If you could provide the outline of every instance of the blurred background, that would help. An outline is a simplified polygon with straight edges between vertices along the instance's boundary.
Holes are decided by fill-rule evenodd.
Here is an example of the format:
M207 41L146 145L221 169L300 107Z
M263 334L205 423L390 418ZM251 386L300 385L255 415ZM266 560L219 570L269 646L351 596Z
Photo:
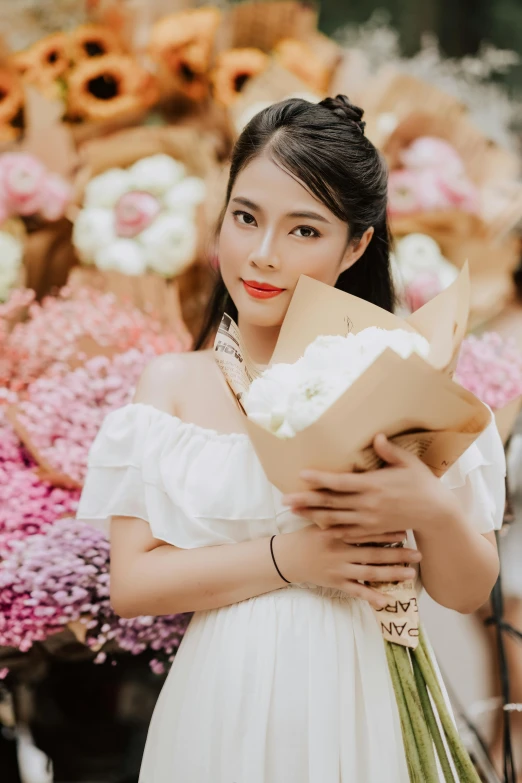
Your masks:
M295 94L313 101L340 91L365 108L368 134L386 157L390 168L390 222L395 242L393 264L402 315L412 313L454 281L466 260L470 264L471 290L469 332L464 341L455 379L493 408L508 457L508 503L500 543L503 581L483 611L465 618L423 599L421 611L447 683L459 727L483 782L522 783L522 432L521 181L522 101L522 0L350 0L194 3L163 0L0 0L0 597L0 781L8 783L136 783L151 712L190 617L122 619L114 615L108 602L108 531L74 520L85 472L88 449L106 413L128 402L143 367L156 353L190 350L200 325L215 270L213 231L223 201L231 147L247 120L266 105Z

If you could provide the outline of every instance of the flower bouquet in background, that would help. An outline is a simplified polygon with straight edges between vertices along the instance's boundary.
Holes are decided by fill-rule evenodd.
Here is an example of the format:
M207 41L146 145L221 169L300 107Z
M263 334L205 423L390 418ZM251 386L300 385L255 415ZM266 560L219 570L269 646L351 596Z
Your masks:
M500 334L493 332L486 332L479 336L469 335L462 343L455 374L455 380L492 408L502 440L505 444L509 438L522 404L522 354L514 338L503 338Z
M107 26L96 24L86 24L78 27L69 32L57 32L38 40L26 50L13 53L8 59L9 65L17 72L25 85L37 90L48 99L59 103L61 107L60 117L71 125L71 130L80 141L127 123L141 121L148 110L158 99L159 93L154 76L134 57L126 49L116 32Z
M401 305L410 312L414 312L436 296L455 281L459 273L458 269L444 258L436 241L428 235L422 234L410 234L396 241L391 261L395 288Z
M80 207L70 214L74 221L73 241L83 265L74 272L74 279L82 285L107 286L119 296L156 315L165 324L179 318L180 300L184 319L190 329L195 330L201 314L202 299L206 294L210 278L206 265L197 262L206 256L207 225L206 184L217 168L213 140L188 128L147 127L126 130L106 138L94 140L81 147L82 164L76 182L76 202Z
M183 351L186 347L175 331L167 332L160 322L132 307L119 304L114 296L85 289L74 292L65 291L59 296L46 299L41 305L30 304L27 319L6 330L0 339L0 376L6 388L7 415L20 439L37 464L39 475L54 485L77 489L82 485L88 451L104 416L110 411L129 402L138 379L145 366L156 354Z
M111 610L109 586L109 542L103 533L92 526L71 518L63 518L57 520L42 533L38 532L12 541L8 549L0 550L0 645L27 652L35 642L53 642L52 637L69 630L73 632L77 639L97 654L94 662L103 664L108 654L121 650L137 655L149 650L151 659L150 664L155 673L163 674L166 665L172 661L190 619L187 614L158 617L120 618Z
M469 279L467 266L453 284L405 321L369 303L302 275L283 323L269 367L261 374L245 352L237 325L225 314L215 342L215 358L246 416L244 424L269 480L284 493L302 489L301 470L362 471L382 467L371 445L376 434L382 432L403 447L417 454L437 477L443 474L486 428L492 418L488 407L450 378L465 331L469 309ZM391 676L397 698L411 782L438 780L437 763L443 768L447 781L454 781L451 758L459 781L479 781L471 762L459 738L445 702L427 642L419 628L416 591L413 583L379 586L390 601L377 615L386 647Z

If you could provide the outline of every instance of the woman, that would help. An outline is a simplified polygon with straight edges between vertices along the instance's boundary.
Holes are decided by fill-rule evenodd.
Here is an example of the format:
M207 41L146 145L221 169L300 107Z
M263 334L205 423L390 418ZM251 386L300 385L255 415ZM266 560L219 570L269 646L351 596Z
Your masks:
M195 612L155 709L142 765L140 783L406 783L408 779L398 715L381 636L372 608L384 605L383 596L363 583L411 580L421 559L423 585L438 603L468 613L485 602L498 574L498 562L493 530L500 525L503 508L503 450L493 424L440 481L421 462L378 435L374 446L388 467L365 475L308 473L309 491L283 497L267 480L243 428L243 420L208 349L190 354L159 357L144 372L133 403L107 417L93 448L79 515L86 518L111 518L111 593L114 609L124 617ZM219 235L220 278L199 347L206 345L225 310L237 320L251 356L262 365L269 360L299 275L305 274L392 310L394 298L389 265L389 238L386 219L387 175L384 161L364 134L362 111L342 96L315 104L291 98L254 116L236 144ZM418 549L370 548L368 542L399 542L412 529ZM330 522L334 526L324 531L313 522Z

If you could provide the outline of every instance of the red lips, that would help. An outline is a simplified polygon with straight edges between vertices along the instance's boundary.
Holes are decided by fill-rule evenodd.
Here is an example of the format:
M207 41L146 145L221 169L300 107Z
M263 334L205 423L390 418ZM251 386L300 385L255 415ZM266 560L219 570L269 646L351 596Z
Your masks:
M242 280L245 289L248 294L254 298L261 299L266 299L275 297L282 293L286 289L279 288L266 283L255 281L248 281Z

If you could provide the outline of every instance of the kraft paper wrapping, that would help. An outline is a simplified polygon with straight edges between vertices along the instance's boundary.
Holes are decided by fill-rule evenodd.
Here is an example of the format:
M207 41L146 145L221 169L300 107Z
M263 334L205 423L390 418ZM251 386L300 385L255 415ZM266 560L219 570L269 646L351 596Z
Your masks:
M318 335L346 335L373 326L389 329L401 328L421 333L430 343L428 362L414 354L405 360L387 349L320 418L292 438L280 439L245 416L245 424L255 450L269 480L285 494L306 488L299 475L302 470L311 468L328 471L364 471L382 467L371 445L377 432L383 432L401 446L418 455L437 477L443 475L475 440L491 421L490 409L451 379L461 341L465 335L469 308L469 271L466 265L454 283L405 321L363 300L304 276L300 278L285 318L270 364L296 361ZM215 358L240 406L242 396L261 371L248 357L238 328L229 316L225 315L215 340ZM398 586L390 585L384 589L390 596L390 605L378 616L385 640L416 648L418 632L418 612L414 584Z

